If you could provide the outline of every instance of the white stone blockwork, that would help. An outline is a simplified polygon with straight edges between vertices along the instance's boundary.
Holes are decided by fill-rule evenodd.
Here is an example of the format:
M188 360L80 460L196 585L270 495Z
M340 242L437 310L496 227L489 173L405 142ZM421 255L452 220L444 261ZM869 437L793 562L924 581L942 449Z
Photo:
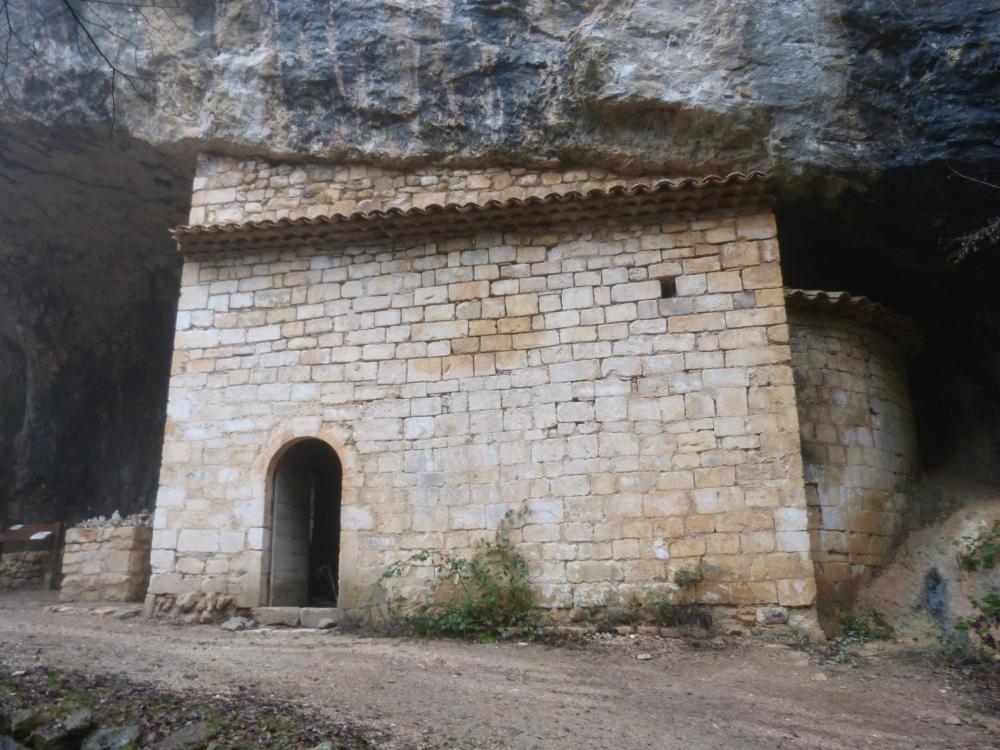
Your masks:
M527 511L514 539L527 557L541 605L553 608L593 605L665 585L676 570L705 562L706 575L695 595L705 603L811 605L814 595L798 424L774 219L766 208L692 209L631 223L627 220L455 237L432 242L229 251L186 258L153 548L152 596L197 591L232 595L241 607L265 603L270 522L269 483L275 457L294 439L318 437L334 449L342 465L339 606L364 606L385 566L432 546L467 555L510 509Z
M871 579L876 570L887 561L904 528L909 493L919 470L916 430L904 361L913 337L900 330L884 331L870 320L856 320L821 309L791 309L791 338L803 448L818 592L822 612L838 613L837 607L850 608L859 587Z

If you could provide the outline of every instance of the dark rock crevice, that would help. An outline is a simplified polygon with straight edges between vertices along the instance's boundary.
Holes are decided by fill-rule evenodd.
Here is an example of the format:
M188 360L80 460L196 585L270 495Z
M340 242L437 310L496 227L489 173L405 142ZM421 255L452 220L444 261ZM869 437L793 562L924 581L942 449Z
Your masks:
M7 520L68 521L120 509L123 513L151 508L155 497L180 263L166 228L185 219L194 160L183 153L162 152L124 137L109 141L109 131L100 128L22 129L7 127L0 134L0 224L0 441L5 459L0 466L0 518Z
M987 482L1000 483L1000 360L995 343L1000 337L1000 306L994 285L1000 276L1000 247L987 245L956 263L954 239L975 229L1000 213L1000 192L958 176L942 161L889 170L862 188L845 190L835 202L823 195L787 195L779 210L779 229L786 285L844 291L867 296L913 318L923 335L922 347L911 358L909 369L923 466L927 471L946 470Z
M851 52L849 94L872 139L873 155L888 168L922 165L945 159L989 169L999 163L1000 119L997 115L997 93L1000 89L1000 57L995 53L1000 42L1000 5L994 2L969 2L965 0L938 0L930 3L911 0L840 0L839 12Z
M13 445L23 431L27 409L29 376L25 351L16 340L8 335L0 334L0 394L3 394L0 404L0 453L7 455L13 450Z

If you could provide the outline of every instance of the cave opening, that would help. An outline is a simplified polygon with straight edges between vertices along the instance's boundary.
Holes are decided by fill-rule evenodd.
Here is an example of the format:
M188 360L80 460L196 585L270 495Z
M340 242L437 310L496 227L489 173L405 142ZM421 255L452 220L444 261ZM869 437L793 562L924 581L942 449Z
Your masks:
M835 199L818 195L784 195L777 211L785 283L787 287L844 291L867 297L911 318L921 332L921 345L909 358L907 370L915 415L921 465L924 473L959 475L985 483L1000 484L1000 353L995 344L1000 334L1000 299L995 292L995 279L1000 277L1000 250L994 242L960 258L958 238L985 225L1000 213L1000 191L966 178L946 164L936 163L918 168L899 168L885 172L876 182L844 191Z
M891 565L897 546L920 529L946 522L957 508L973 503L978 496L996 497L1000 474L1000 359L995 343L1000 335L1000 302L992 287L1000 269L1000 247L983 242L972 252L961 253L962 239L1000 216L1000 191L962 177L945 163L890 170L873 182L841 190L835 199L819 194L784 194L776 211L785 287L847 293L874 301L912 321L917 334L901 329L880 339L873 334L871 317L856 329L869 343L838 348L838 341L822 337L818 363L829 363L830 373L796 372L797 384L802 378L798 404L804 449L830 424L870 424L872 439L863 447L850 447L850 431L833 433L847 448L845 467L840 453L804 450L813 561L816 570L818 615L828 635L838 634L843 616L866 597ZM844 404L869 404L870 418L838 407L838 417L822 422L804 418L821 414L825 403L841 403L830 395L841 396ZM860 388L845 370L852 361L863 363L867 376ZM905 573L889 573L886 586L892 587ZM792 328L793 362L797 332ZM911 409L897 409L908 400Z
M129 514L153 509L158 481L181 264L168 229L187 220L195 154L186 148L158 148L98 126L50 127L0 124L0 294L0 456L0 521L72 523L95 515Z

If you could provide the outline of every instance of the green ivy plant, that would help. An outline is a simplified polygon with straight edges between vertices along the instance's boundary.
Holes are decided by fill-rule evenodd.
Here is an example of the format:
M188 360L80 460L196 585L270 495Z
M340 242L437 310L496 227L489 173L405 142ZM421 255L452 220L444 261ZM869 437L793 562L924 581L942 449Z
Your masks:
M957 618L954 625L957 632L966 636L961 647L967 655L976 658L990 658L1000 650L1000 592L993 588L983 596L969 600L976 614L972 616ZM1000 554L1000 517L973 536L963 536L959 542L960 550L958 556L959 568L970 573L993 569Z
M969 637L972 645L977 651L982 652L986 655L997 653L1000 642L1000 592L992 591L979 598L970 600L973 607L979 614L971 617L960 617L956 619L955 626L956 630L966 633Z
M424 637L450 637L488 639L502 636L510 631L537 627L537 620L526 560L511 539L511 530L522 521L522 514L509 511L500 522L493 540L480 541L472 558L457 557L439 550L426 550L389 566L380 577L379 585L384 591L388 580L401 577L416 566L430 566L433 572L424 601L400 616L405 632Z
M864 610L847 615L841 618L839 622L842 633L842 637L856 643L863 643L876 640L891 640L896 636L893 628L884 618L881 614L874 610Z
M961 547L958 558L961 569L970 572L993 568L1000 553L1000 519L996 519L988 526L980 531L975 537L967 536L962 537L959 543Z
M698 627L708 630L712 628L712 617L708 608L700 604L684 602L683 590L694 588L702 580L706 565L701 565L679 571L675 574L673 587L666 587L656 591L646 592L642 599L633 592L624 603L605 607L594 607L590 617L598 623L598 630L602 632L612 632L619 626L648 625L683 628Z
M674 582L679 588L684 589L694 588L704 580L705 574L709 568L704 562L700 562L691 568L684 568L677 570L674 576Z

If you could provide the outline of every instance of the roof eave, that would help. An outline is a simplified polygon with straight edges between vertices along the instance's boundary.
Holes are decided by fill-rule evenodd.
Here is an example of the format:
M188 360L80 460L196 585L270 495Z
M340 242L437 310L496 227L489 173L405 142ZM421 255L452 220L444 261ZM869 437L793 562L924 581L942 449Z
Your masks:
M507 231L551 226L563 223L607 219L624 221L648 219L653 216L690 207L699 209L771 204L773 200L768 184L771 175L764 172L755 172L660 181L650 185L616 186L603 190L551 194L544 196L461 204L431 205L419 208L378 210L321 216L207 225L180 226L171 231L184 255L240 249L245 251L283 248L314 244L366 244L374 242L414 242L483 231Z

